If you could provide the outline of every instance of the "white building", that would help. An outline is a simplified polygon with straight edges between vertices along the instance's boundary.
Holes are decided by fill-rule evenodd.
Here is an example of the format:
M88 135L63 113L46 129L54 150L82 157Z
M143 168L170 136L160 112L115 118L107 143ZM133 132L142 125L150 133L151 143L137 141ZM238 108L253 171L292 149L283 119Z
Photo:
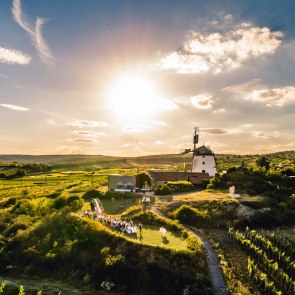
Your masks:
M214 177L217 172L216 162L214 153L212 152L210 148L203 145L202 147L197 148L193 151L192 172L201 173L208 173L210 177Z

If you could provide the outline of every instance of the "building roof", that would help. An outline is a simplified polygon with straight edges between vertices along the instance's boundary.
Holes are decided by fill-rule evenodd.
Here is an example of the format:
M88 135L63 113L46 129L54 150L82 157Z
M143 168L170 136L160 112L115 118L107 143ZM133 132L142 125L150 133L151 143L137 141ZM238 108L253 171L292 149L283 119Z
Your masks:
M189 181L193 183L193 184L197 184L201 183L203 179L208 179L210 174L206 173L187 172L167 171L149 171L148 173L154 180L155 181L165 181L163 182L172 181Z
M203 145L199 147L194 150L194 155L213 155L215 154L211 151L210 147L207 146L207 147L204 145Z

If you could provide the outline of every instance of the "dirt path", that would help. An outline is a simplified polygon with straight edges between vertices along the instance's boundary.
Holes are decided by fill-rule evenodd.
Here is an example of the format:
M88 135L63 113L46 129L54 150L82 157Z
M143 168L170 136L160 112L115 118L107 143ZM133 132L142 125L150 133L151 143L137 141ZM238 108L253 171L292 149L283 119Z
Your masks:
M211 281L213 290L215 295L226 295L228 294L225 281L224 278L221 268L219 264L219 260L216 252L212 245L208 242L204 236L197 231L183 225L182 226L183 228L189 232L190 232L199 238L200 238L203 243L204 247L206 251L207 264L208 264ZM150 209L162 217L166 219L169 219L166 215L161 212L155 207L154 206Z

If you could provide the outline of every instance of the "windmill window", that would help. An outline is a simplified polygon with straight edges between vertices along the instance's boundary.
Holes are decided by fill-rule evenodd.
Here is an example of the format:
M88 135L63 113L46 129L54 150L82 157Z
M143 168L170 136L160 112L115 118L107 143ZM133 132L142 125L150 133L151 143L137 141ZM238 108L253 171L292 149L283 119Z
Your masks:
M202 157L205 158L204 154Z
M203 163L204 166L205 164L205 162L201 162Z
M207 171L203 170L202 169L202 173L205 173Z

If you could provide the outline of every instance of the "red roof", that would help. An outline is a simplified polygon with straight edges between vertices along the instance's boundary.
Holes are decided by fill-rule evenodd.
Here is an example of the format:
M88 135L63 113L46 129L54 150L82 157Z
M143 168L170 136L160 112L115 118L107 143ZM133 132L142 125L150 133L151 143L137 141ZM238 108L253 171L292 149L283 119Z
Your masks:
M193 183L194 184L199 184L201 183L203 179L207 179L210 178L208 173L185 172L170 171L148 171L149 175L156 181L183 181L189 181Z

